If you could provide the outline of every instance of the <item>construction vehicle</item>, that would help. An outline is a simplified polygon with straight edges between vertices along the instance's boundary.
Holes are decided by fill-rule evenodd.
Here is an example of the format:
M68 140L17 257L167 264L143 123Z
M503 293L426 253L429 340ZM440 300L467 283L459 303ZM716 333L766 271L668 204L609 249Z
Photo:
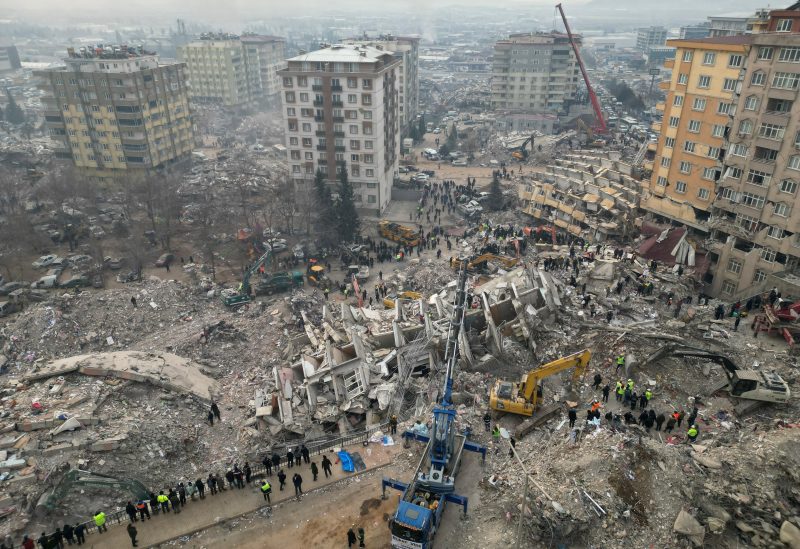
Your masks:
M587 348L579 352L557 359L527 373L525 377L518 383L506 381L498 379L490 392L489 405L492 410L528 416L532 416L538 409L543 398L541 382L546 378L562 371L574 368L572 379L573 386L582 377L591 357L591 353Z
M396 294L389 295L384 298L383 301L384 306L388 309L393 309L395 306L395 302L399 299L415 300L420 299L424 296L420 293L412 291L404 291Z
M263 255L246 270L243 279L235 293L228 292L223 292L222 301L224 305L231 307L242 305L252 300L250 289L250 277L257 272L263 267L263 271L266 271L272 260L272 254L271 250L267 250Z
M787 403L791 397L791 392L787 383L777 373L741 369L728 357L710 350L677 344L669 344L656 351L644 362L643 367L668 356L688 358L699 358L709 360L722 366L726 379L720 381L705 389L706 394L713 394L725 388L731 396L739 400L734 409L738 415L743 415L767 403Z
M264 294L269 295L302 286L304 282L302 271L286 271L270 274L266 274L255 284L256 295Z
M434 416L432 429L429 435L418 430L407 431L402 435L408 440L415 439L426 443L425 451L415 471L413 479L408 483L384 477L382 481L382 492L385 500L387 486L403 492L396 511L389 523L391 534L391 547L406 549L432 549L434 537L440 525L447 502L457 503L462 506L466 516L468 499L455 493L455 484L464 450L481 453L485 461L486 448L469 441L465 434L456 433L453 422L456 416L456 408L452 401L452 388L454 371L459 359L459 336L464 324L467 298L466 287L467 273L466 268L461 268L449 326L444 358L446 367L441 395L433 411Z
M89 486L112 489L118 492L125 492L131 494L135 501L149 500L149 490L139 481L135 479L119 478L77 469L68 470L51 491L43 495L36 507L42 506L50 510L55 509L61 500L75 487L82 487ZM120 495L119 498L123 501L128 498Z
M499 263L506 270L511 269L517 265L519 261L517 258L507 257L489 253L486 253L467 260L466 269L471 272L485 269L487 263L491 261L492 262ZM451 261L451 265L458 269L461 262L457 260L455 261Z
M556 7L560 13L562 19L571 45L579 65L580 70L586 86L596 119L596 125L594 129L595 133L607 134L608 130L599 101L595 92L591 84L583 61L580 55L579 48L575 40L563 9L562 4L558 3Z
M601 148L607 145L606 141L600 138L595 139L595 133L593 129L588 125L579 117L576 122L577 127L581 129L585 132L587 136L587 140L586 145L590 148Z
M520 146L512 150L511 156L515 159L521 162L525 160L529 157L529 153L526 147L530 142L531 146L531 153L533 150L535 139L535 135L532 135L525 140Z
M381 221L378 223L379 235L387 239L401 244L407 246L416 247L420 241L420 235L418 231L411 227L388 221Z

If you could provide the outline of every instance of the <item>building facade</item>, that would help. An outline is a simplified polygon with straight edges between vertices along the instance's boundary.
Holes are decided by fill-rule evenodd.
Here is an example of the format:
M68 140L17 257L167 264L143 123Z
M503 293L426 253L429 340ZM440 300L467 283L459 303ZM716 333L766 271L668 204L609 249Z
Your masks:
M712 241L710 251L716 256L713 277L709 281L711 293L728 299L747 297L762 290L770 274L785 271L796 271L800 263L800 206L797 201L800 184L800 103L797 98L800 87L800 35L785 31L754 35L747 62L747 70L742 80L728 140L722 176L718 183L710 222ZM791 18L778 15L776 23Z
M710 29L709 23L702 23L704 24L681 26L679 33L679 39L699 39L709 37Z
M404 138L410 134L411 126L416 123L419 107L419 80L418 76L419 64L419 38L413 37L396 37L389 34L375 39L363 40L348 40L344 43L371 46L393 52L401 59L399 82L399 101L401 133Z
M636 48L646 54L651 48L662 47L665 45L667 37L667 32L666 28L659 26L652 26L650 27L638 29L637 34Z
M580 76L579 67L567 35L555 33L541 33L539 34L515 34L506 39L498 41L494 47L491 84L491 105L494 110L510 111L524 114L541 113L558 113L566 110L571 102L576 98ZM575 38L580 44L580 36Z
M291 177L299 189L311 193L315 174L319 170L334 188L342 170L346 171L353 186L357 208L375 214L383 211L391 198L393 180L398 168L400 151L399 100L400 59L388 51L369 46L351 45L334 45L289 59L287 67L279 71L282 88L282 106L286 132L286 144Z
M195 143L184 64L180 63L162 64L154 53L130 49L124 46L70 49L64 67L35 72L45 93L42 99L45 111L45 122L51 137L57 142L55 157L71 160L84 175L99 179L112 179L126 173L165 168L188 160Z
M654 124L653 129L659 133L652 169L652 176L641 203L643 209L669 221L687 225L699 231L708 232L708 220L715 191L715 182L719 177L729 116L735 110L735 95L739 74L743 70L750 36L738 36L693 40L670 40L668 44L676 48L675 60L667 62L665 66L671 69L671 79L661 84L667 84L665 103L657 106L663 110L662 122Z
M0 46L0 72L12 71L21 68L21 64L17 49L14 45L9 46Z
M196 102L217 104L230 108L248 108L277 97L279 91L277 71L283 67L284 43L281 38L254 35L241 36L225 33L204 33L199 39L177 48L178 57L181 62L186 63L189 75L191 99Z

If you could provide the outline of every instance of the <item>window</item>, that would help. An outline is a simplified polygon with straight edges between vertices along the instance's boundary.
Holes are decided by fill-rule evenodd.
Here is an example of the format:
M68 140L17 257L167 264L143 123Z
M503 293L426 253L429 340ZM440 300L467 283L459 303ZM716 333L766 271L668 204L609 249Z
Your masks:
M683 53L683 62L692 62L693 52L689 50L685 50Z
M726 126L720 124L716 124L712 126L712 136L715 137L720 138L724 137L725 131Z
M675 189L676 193L682 194L686 193L687 188L687 184L686 183L682 181L678 181L676 184Z
M363 112L363 118L366 120L371 120L372 118L372 111L368 111L368 110Z
M729 54L728 66L731 67L741 67L743 64L743 56L738 54L731 54L730 56Z
M790 209L788 205L784 203L776 203L774 206L773 213L778 216L783 217L787 217L789 213Z
M800 131L798 131L795 136L794 143L794 147L796 148L800 148Z
M287 110L287 116L293 117L297 114L294 113L296 112L294 107L288 107Z
M730 154L734 156L747 157L748 151L748 147L743 144L740 143L731 145Z
M721 149L718 147L713 147L709 146L707 156L711 158L718 159L720 158Z
M776 26L776 32L791 32L792 28L792 23L793 23L792 19L779 19Z
M675 139L671 137L666 137L665 139L664 146L667 148L673 148L675 143Z
M758 220L754 218L745 215L739 214L736 219L736 224L744 229L749 232L753 231L757 228L758 224Z
M371 164L374 162L374 158L372 154L364 154L363 157L363 162L367 164Z
M366 150L370 150L373 149L373 141L369 140L366 140L364 143L364 147Z
M374 169L366 169L365 172L365 176L368 177L374 177ZM368 186L371 185L375 185L373 184L369 184L368 182Z
M759 47L757 56L758 60L771 60L773 57L773 47Z
M293 160L300 160L301 157L300 152L299 150L294 150L290 151L290 159Z
M360 150L360 142L357 140L350 140L350 148L353 150Z
M752 121L748 120L742 120L740 123L738 133L740 136L744 136L752 134L753 129L753 125Z
M706 75L701 75L699 78L698 83L698 87L701 88L708 88L710 87L711 77Z
M678 84L681 85L686 85L688 82L688 74L679 74L678 80Z
M766 123L762 123L759 129L759 136L768 139L779 140L783 139L785 131L785 127L773 124Z
M670 166L671 160L669 157L662 157L661 160L661 166L664 167L668 168Z
M283 80L283 86L289 88L293 86L293 81L292 77L284 77Z
M669 118L669 127L673 127L674 128L678 126L679 122L679 117L673 116Z
M359 129L357 124L350 124L349 127L349 133L352 134L358 134L358 129Z
M298 138L296 137L291 137L290 136L289 141L290 146L297 146L298 144Z
M742 169L734 167L728 167L725 176L726 178L735 179L737 180L740 179L743 173Z
M354 104L357 103L358 99L358 98L357 94L349 94L347 95L348 99L348 103Z
M296 120L289 120L288 123L288 130L291 131L297 131L298 129L298 124Z
M703 64L706 65L714 65L716 60L716 54L712 52L705 52L703 58Z
M705 167L704 169L703 167L702 178L704 179L713 181L715 178L716 173L716 169L711 167Z
M681 106L683 103L684 97L680 95L675 95L673 99L673 105L676 106Z
M791 194L795 194L797 190L798 185L795 181L788 179L782 181L779 188L780 192Z
M660 176L657 179L657 185L663 187L664 187L667 185L668 181L666 177Z
M704 200L708 200L710 193L708 189L702 188L700 190L699 188L697 195L699 199Z
M766 272L762 270L758 269L756 269L754 273L753 279L753 283L759 283L765 280L767 276Z
M788 164L788 168L791 169L796 170L800 170L800 155L794 155L790 157Z
M776 227L770 226L767 231L767 236L771 238L778 239L782 239L784 236L784 230L780 228Z
M681 161L679 167L679 171L684 174L689 174L691 171L691 163L690 163L686 161Z
M718 114L730 114L732 107L732 103L725 102L721 102L718 104L718 108L717 110Z
M769 184L771 179L771 175L761 171L751 169L748 173L747 180L748 183L759 186L763 186Z
M358 84L358 79L356 78L347 78L347 87L350 88L357 88Z
M724 294L731 295L735 292L736 287L735 283L729 280L725 280L722 285L721 288L721 292Z
M700 132L701 122L698 120L690 120L689 124L688 125L688 131L694 133L698 133Z
M372 96L369 94L362 94L362 105L369 106L367 105L372 105Z
M756 86L764 86L766 79L766 74L762 71L756 71L752 74L751 81L751 85Z
M359 155L357 154L351 154L351 162L359 162Z
M800 74L796 73L777 72L773 74L772 87L779 89L797 89L800 82Z
M295 101L295 94L296 93L287 91L286 93L285 91L285 99L287 103L294 103Z
M759 102L757 96L750 96L745 99L744 105L745 110L753 111L757 110Z
M362 89L372 89L372 80L370 79L363 79L362 82Z
M695 152L696 144L695 142L686 140L684 143L684 151L688 152L693 153Z
M758 209L761 209L763 206L765 201L764 197L745 192L743 192L741 202L743 205Z
M307 81L307 77L302 76L298 76L298 86L303 87L307 87L308 83Z
M738 274L740 273L742 268L742 264L739 260L735 259L730 259L727 266L726 270L731 273Z
M734 91L736 86L737 81L738 80L729 78L725 78L723 84L723 91Z
M302 123L302 131L306 132L310 132L311 130L311 124L309 123Z
M777 255L775 251L768 248L762 248L760 256L765 261L771 263L775 262L776 256Z
M704 111L706 106L706 99L704 98L696 98L693 100L693 104L692 109L698 111Z

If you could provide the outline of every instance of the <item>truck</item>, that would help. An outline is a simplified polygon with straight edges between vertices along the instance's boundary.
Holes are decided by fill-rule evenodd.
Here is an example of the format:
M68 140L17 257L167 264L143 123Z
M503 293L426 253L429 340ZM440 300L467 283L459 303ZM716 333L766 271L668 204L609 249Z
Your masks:
M387 239L401 244L407 246L416 247L420 241L420 234L416 229L397 223L383 220L378 223L378 231L380 236Z
M304 282L303 273L300 271L287 271L264 275L256 284L255 289L257 295L264 294L269 295L302 286Z
M446 367L441 395L433 411L433 427L429 433L425 427L412 429L402 434L407 441L412 439L424 442L426 446L412 478L408 483L386 477L382 478L382 497L386 500L386 488L390 487L403 492L396 511L388 523L391 533L391 547L401 549L432 549L435 535L441 523L447 502L456 503L462 506L466 516L469 498L455 493L455 485L464 450L481 453L485 461L486 448L468 440L466 434L456 433L454 423L456 412L452 399L452 383L454 371L459 359L459 333L463 329L467 298L466 287L467 273L466 268L461 268L449 328L444 357Z

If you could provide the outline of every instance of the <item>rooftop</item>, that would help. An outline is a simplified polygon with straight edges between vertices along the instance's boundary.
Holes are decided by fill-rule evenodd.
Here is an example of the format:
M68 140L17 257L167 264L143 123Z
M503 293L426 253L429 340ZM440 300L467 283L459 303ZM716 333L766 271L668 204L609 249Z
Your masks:
M742 35L722 36L718 37L679 39L671 39L667 41L667 45L672 46L679 47L690 44L724 45L746 45L752 43L754 35L748 34L744 34Z
M77 58L90 59L125 59L156 55L155 52L146 51L142 45L136 46L130 46L126 44L115 45L109 44L105 45L101 44L94 45L96 46L81 47L77 49L71 47L67 49L68 57L73 59Z
M337 44L287 59L291 62L339 62L374 63L380 61L386 56L391 56L391 53L371 46L355 45L343 45Z

